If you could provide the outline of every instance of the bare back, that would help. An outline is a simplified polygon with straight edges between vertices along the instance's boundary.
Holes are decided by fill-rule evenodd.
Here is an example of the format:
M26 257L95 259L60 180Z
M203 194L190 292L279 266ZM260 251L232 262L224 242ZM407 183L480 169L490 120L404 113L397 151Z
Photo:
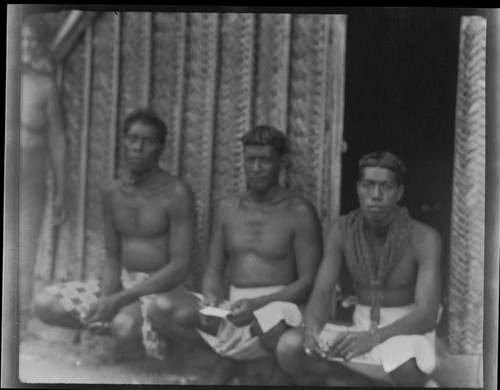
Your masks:
M224 206L223 221L224 241L232 285L240 287L247 287L277 285L288 285L298 278L294 254L294 239L299 221L298 215L299 209L305 207L303 200L288 193L286 197L275 205L257 206L249 202L242 197L229 200Z
M21 147L25 147L41 146L45 143L48 120L47 113L47 108L50 91L52 87L53 80L49 77L37 74L32 71L28 70L23 72L22 78L21 99Z

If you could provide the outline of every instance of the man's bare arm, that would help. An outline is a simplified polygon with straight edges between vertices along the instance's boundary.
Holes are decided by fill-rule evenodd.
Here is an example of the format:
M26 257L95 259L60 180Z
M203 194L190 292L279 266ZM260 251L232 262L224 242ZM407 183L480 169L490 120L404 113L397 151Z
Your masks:
M315 281L313 291L308 302L305 315L305 325L312 331L319 332L327 321L330 316L336 315L330 311L335 310L335 306L330 303L336 299L335 292L335 288L338 282L343 258L343 238L338 223L334 222L329 228L326 237L324 254Z
M429 228L422 236L421 241L414 244L418 265L417 278L415 292L415 309L397 321L383 328L377 330L381 342L395 335L422 334L430 331L435 328L440 304L441 290L440 260L441 256L441 239L438 233L433 229Z
M148 279L129 289L119 291L117 299L121 306L131 303L140 297L146 295L168 291L174 288L184 281L185 281L189 273L192 257L192 249L194 244L195 224L194 197L189 187L182 183L177 183L173 190L173 201L169 211L170 222L169 237L169 263L151 275Z
M102 191L102 201L104 224L104 233L106 257L102 272L101 283L103 296L109 296L117 292L121 289L120 274L121 274L120 251L120 239L119 234L112 220L110 210L110 189L106 189Z
M214 219L212 224L211 233L208 251L208 256L202 280L202 293L206 299L205 303L217 305L224 297L224 272L227 258L226 253L224 231L224 222L225 214L234 204L237 200L233 198L222 201L216 208Z

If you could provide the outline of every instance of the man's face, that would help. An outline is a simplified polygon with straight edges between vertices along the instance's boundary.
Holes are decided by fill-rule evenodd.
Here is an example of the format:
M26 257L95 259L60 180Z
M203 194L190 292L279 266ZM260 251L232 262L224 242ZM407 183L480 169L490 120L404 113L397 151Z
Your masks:
M136 122L131 125L124 139L125 153L125 159L128 166L131 171L139 173L147 171L157 166L163 150L163 144L161 140L158 136L158 132L154 127L140 122Z
M39 55L40 51L40 44L38 39L34 31L26 26L22 28L21 37L21 60L23 64L28 64L37 59Z
M364 167L362 177L357 183L357 192L361 209L369 222L375 224L382 224L390 218L392 212L403 195L404 189L402 185L398 186L396 182L396 174L388 169L379 167Z
M269 189L273 186L278 183L281 166L281 158L272 146L249 145L244 148L244 165L248 188L260 191L265 191Z

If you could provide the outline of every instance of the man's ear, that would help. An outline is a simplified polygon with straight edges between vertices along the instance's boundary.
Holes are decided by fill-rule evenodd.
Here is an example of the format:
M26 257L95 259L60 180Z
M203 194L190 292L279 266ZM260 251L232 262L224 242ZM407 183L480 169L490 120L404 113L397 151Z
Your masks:
M288 154L286 154L280 157L282 168L288 169L290 167L291 163L290 155Z
M402 199L405 189L404 185L403 184L399 186L398 187L398 200L397 200L398 202Z

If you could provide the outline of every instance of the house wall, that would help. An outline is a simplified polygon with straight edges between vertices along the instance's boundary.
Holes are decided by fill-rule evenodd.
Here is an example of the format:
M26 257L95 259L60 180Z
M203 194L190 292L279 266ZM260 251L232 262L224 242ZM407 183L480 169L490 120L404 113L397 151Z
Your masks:
M169 131L166 148L161 160L162 167L182 177L192 188L196 197L197 229L192 280L197 284L204 261L213 206L219 199L244 189L241 136L254 125L269 124L290 135L292 164L283 176L283 184L310 200L315 205L323 223L339 213L340 162L343 115L343 89L346 18L340 15L281 14L133 12L102 12L96 14L63 57L60 77L67 122L69 149L67 166L68 218L58 232L47 229L37 277L45 283L54 278L60 280L97 277L104 257L100 188L107 181L119 175L122 169L121 126L126 115L138 107L152 107L166 123Z

